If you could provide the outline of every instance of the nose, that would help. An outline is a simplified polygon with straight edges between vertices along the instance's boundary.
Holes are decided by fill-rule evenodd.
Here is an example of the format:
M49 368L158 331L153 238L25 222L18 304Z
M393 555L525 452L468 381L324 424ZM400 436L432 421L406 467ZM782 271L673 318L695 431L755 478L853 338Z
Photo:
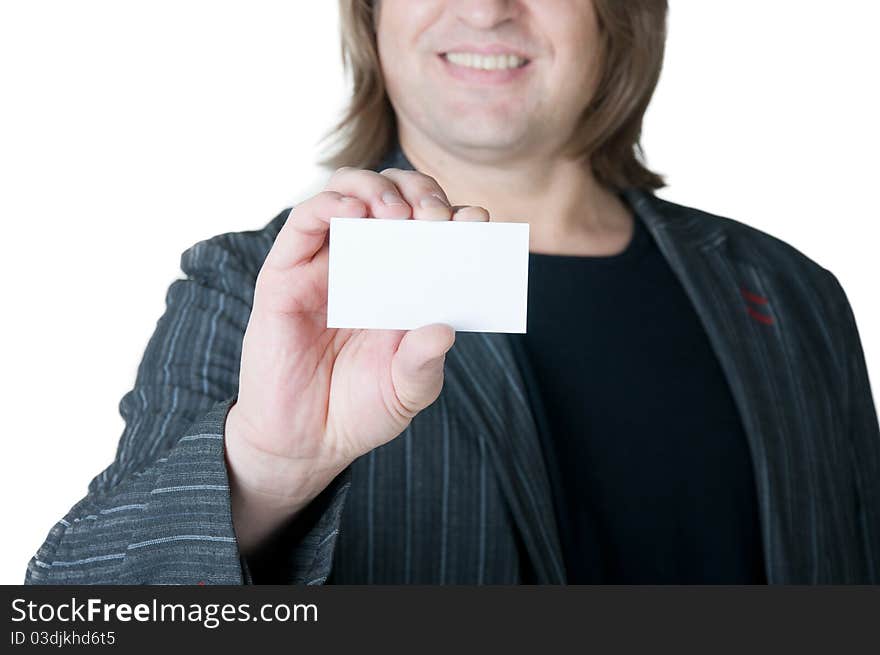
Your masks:
M509 20L516 18L520 10L520 0L456 0L452 9L459 20L472 27L479 29L491 29Z

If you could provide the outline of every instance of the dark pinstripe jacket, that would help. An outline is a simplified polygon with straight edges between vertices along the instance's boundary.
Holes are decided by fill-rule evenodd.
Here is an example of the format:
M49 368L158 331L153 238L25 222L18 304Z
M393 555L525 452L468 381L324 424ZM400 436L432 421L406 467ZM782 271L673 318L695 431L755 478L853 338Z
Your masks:
M785 243L737 222L659 199L650 193L632 189L622 193L680 279L708 333L741 414L754 464L768 581L772 583L880 583L880 434L859 338L850 305L833 275ZM565 579L548 478L538 441L536 414L508 334L460 332L447 358L444 389L436 402L419 415L400 437L356 461L319 496L285 536L275 562L275 580L296 583L563 583ZM181 256L185 277L169 286L165 311L147 348L133 388L119 403L125 426L113 464L92 480L87 493L53 528L27 568L26 583L176 583L237 584L254 580L237 552L222 445L225 414L236 396L241 343L250 311L256 275L287 214L286 210L261 230L221 235L194 245ZM394 150L382 165L412 168L399 150Z

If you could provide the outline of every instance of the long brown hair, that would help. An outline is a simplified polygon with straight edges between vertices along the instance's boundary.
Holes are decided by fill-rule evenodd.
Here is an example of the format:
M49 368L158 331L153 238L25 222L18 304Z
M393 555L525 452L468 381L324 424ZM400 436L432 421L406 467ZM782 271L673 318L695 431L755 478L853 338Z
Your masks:
M664 56L668 7L667 0L593 0L600 31L601 68L596 92L583 112L570 143L569 156L588 161L598 182L612 189L632 187L654 190L666 186L664 178L646 167L640 141L643 118L659 79ZM352 78L352 97L342 119L325 137L335 140L335 149L320 163L334 168L349 166L373 168L396 141L396 118L385 89L376 40L376 19L373 0L339 0L343 65Z

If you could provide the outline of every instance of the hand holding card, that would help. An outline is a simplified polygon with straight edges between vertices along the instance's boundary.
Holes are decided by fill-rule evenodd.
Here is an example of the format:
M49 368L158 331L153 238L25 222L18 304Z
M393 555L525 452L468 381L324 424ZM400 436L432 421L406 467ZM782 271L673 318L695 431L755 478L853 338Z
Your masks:
M484 296L499 293L516 264L493 255L497 225L489 225L488 211L478 207L453 208L435 180L418 172L389 169L378 172L342 167L331 178L324 191L298 204L287 218L259 272L242 349L237 398L226 417L224 440L235 530L242 553L252 552L275 530L298 513L355 459L398 436L418 413L435 401L443 386L445 356L455 341L455 331L443 318L464 329L503 329L515 327L515 315L490 323L495 313L475 316L471 305L458 312L461 288L419 281L422 260L430 259L437 275L453 266L467 274L478 291L469 297L492 305L497 299ZM389 314L362 321L364 306L352 306L345 298L352 279L337 275L339 294L332 301L336 309L354 308L359 313L328 321L329 258L334 257L334 274L360 270L369 290L395 292L407 301ZM390 220L417 238L424 222L440 251L431 250L424 238L417 248L388 249L375 242L347 243L344 233L331 248L328 233L333 215L367 228ZM465 238L470 261L457 261L451 256L464 232L483 241ZM390 269L369 267L392 252L402 258ZM405 318L414 329L360 329L366 325L403 324ZM489 256L486 266L496 265L485 284L480 256ZM423 308L419 315L402 315L407 305ZM512 276L513 289L521 283L521 272ZM350 322L362 327L327 327ZM389 271L398 283L386 285ZM451 279L463 282L461 275L449 273ZM515 304L515 298L502 301L504 306ZM403 274L393 273L403 265Z

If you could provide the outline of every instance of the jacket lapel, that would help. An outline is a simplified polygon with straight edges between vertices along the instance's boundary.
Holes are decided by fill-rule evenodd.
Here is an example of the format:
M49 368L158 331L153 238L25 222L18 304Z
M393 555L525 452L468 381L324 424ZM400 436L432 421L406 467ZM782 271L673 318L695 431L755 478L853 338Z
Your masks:
M785 426L793 424L789 414L792 403L785 402L775 380L783 376L769 364L783 359L779 351L778 324L761 303L767 303L766 289L773 285L755 266L737 260L730 251L727 236L720 221L706 219L693 212L668 204L665 208L653 194L629 188L623 192L652 235L692 302L722 367L740 415L751 453L756 481L767 577L770 583L786 582L793 577L802 577L805 571L792 568L792 553L798 550L796 540L804 538L790 524L790 507L798 500L789 482L792 478L790 456L797 450L796 435L785 435ZM750 307L749 297L758 304Z
M566 580L549 480L544 461L536 424L521 371L517 364L508 334L461 332L456 335L456 341L448 356L446 372L450 397L485 447L497 481L506 498L514 522L519 532L538 584L564 584Z

